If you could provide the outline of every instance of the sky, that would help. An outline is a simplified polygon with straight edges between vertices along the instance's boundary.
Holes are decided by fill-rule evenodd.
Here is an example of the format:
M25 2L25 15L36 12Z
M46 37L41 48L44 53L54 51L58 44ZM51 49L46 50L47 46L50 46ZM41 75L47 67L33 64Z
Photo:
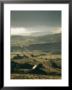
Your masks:
M61 33L61 11L11 11L11 35L16 35L31 36L40 36L50 34Z

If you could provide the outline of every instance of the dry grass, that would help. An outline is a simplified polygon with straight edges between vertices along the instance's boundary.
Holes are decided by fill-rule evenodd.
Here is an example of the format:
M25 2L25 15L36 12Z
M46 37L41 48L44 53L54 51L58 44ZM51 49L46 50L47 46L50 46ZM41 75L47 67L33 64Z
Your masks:
M31 73L33 74L29 73L25 74L23 71L23 73L19 73L21 72L17 70L19 72L14 71L16 72L11 72L11 79L60 79L61 77L61 55L59 54L46 53L42 54L43 53L37 53L37 50L35 55L35 52L16 52L11 54L11 61L12 61L18 65L24 65L26 63L32 65L32 66L36 64L42 64L43 68L41 69L48 74L46 75L41 75L40 72L37 74ZM15 68L16 70L16 67Z
M37 79L35 80L40 79L61 79L61 76L55 75L56 76L50 75L42 75L30 74L11 74L11 79Z

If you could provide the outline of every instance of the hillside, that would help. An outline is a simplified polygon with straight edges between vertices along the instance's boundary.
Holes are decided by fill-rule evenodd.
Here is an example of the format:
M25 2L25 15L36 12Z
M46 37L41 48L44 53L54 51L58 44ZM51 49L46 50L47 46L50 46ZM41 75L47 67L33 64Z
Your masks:
M23 43L25 42L26 43L31 44L29 43L33 44L42 43L47 43L60 42L61 40L61 34L52 34L50 35L40 36L36 37L30 36L11 36L11 44L14 44L19 41Z
M61 77L61 34L51 34L53 35L48 35L36 37L30 36L11 36L11 79L60 79ZM36 69L32 69L33 65L34 66L37 65L37 68Z
M23 36L12 36L11 39L11 51L17 51L15 50L20 51L18 50L22 51L31 50L29 51L34 50L39 50L43 51L47 52L45 51L58 52L62 52L60 51L61 49L61 34L55 34L53 35L49 35L37 37L29 37L25 36L27 37Z

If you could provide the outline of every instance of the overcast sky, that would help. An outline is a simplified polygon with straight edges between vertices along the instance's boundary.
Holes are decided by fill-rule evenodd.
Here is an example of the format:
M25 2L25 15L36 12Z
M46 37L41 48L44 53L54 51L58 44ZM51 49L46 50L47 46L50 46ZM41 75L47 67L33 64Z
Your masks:
M11 34L14 35L21 35L28 36L32 35L33 36L37 36L49 34L60 33L61 31L61 11L11 11Z

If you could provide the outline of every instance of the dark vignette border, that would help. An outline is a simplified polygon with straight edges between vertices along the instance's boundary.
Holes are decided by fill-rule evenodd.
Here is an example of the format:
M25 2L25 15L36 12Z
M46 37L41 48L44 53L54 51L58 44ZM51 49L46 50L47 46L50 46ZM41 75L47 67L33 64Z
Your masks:
M72 50L70 48L72 48L71 45L72 47L71 41L72 35L71 37L72 30L71 32L72 26L71 27L72 19L71 17L72 15L71 11L72 13L72 1L70 0L0 0L0 90L1 88L7 90L11 89L9 90L13 89L14 90L14 89L21 90L19 89L25 90L23 89L27 90L32 89L30 90L39 89L44 89L44 87L4 87L3 83L4 85L4 80L3 75L4 77L3 69L4 71L4 64L3 66L4 60L4 51L3 53L4 49L4 24L3 20L4 16L4 11L3 7L4 3L56 3L54 4L59 3L64 3L62 4L67 3L69 3L69 51ZM69 85L71 85L71 80L69 76L69 82L70 80ZM70 59L70 55L71 57L70 51L69 53L70 54L69 57L69 61Z
M3 34L4 36L3 32L4 28L3 30L3 5L4 4L0 3L0 88L3 87L3 59L4 61L3 57L4 58L3 54L4 56L3 51L4 51L3 48L4 42L3 44L4 39L2 38L4 37Z
M72 56L70 52L71 52L72 48L72 0L69 5L69 86L72 86L72 78L71 80L72 76L71 74L72 74L70 71L71 67L72 67L71 62L71 56Z

